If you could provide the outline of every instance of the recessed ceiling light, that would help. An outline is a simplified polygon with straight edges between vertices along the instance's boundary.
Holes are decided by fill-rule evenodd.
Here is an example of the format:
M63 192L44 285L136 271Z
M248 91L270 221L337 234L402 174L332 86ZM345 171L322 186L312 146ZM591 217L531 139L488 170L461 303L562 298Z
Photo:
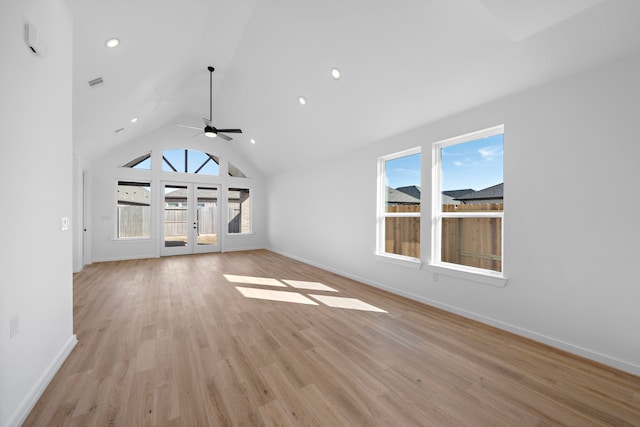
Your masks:
M257 142L253 139L250 139L250 141L253 145L254 144Z
M299 104L302 105L306 105L306 101L307 102L305 97L301 96L299 96L298 99Z
M333 68L331 71L331 73L332 77L336 80L340 79L341 75L341 73L339 69L337 68Z
M120 42L118 38L110 38L112 39L108 39L105 43L107 47L112 48L113 48L119 45Z
M132 123L136 123L138 120L138 118L136 117L133 118L129 121Z

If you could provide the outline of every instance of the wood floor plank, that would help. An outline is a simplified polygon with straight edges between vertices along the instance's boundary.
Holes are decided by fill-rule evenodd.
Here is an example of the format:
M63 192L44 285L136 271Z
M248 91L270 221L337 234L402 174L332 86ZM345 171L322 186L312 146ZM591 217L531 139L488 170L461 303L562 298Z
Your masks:
M79 342L26 419L24 426L303 426L527 426L550 425L600 426L640 426L640 378L491 327L362 284L264 250L254 251L97 263L74 275L74 328ZM285 292L245 297L237 287ZM377 312L340 307L347 300L352 308L358 301L384 311ZM291 294L314 301L316 305L289 303Z

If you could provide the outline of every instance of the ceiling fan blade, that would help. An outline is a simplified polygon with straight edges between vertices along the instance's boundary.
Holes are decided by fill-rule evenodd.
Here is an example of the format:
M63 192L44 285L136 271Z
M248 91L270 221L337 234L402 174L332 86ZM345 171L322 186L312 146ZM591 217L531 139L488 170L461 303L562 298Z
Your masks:
M200 127L196 127L185 125L178 124L175 126L185 128L198 130L202 130L202 128Z
M231 133L242 133L242 130L240 129L217 129L218 132Z
M204 124L208 126L212 126L211 122L212 121L206 118L202 118Z
M217 133L217 137L219 137L227 141L231 141L233 138L230 137L221 133Z

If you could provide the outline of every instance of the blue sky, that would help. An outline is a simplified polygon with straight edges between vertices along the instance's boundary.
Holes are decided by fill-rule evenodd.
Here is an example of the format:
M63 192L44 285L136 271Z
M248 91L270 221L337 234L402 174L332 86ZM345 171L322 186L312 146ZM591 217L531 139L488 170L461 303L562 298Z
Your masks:
M172 165L178 169L178 172L184 172L184 149L177 149L173 150L164 150L163 155ZM205 153L195 150L188 150L188 172L193 173L206 161L208 157ZM215 175L219 175L219 166L213 161L209 161L198 173L200 174ZM171 171L171 169L163 160L163 171Z
M442 155L442 191L471 188L477 191L503 182L503 135L499 134L465 143L443 148ZM420 186L420 154L415 154L386 162L387 185L393 188L413 185Z

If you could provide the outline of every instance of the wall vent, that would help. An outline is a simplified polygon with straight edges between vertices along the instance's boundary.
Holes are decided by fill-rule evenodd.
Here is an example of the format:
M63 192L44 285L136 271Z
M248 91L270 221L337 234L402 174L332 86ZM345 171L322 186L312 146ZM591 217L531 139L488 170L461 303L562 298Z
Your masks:
M100 85L104 83L104 81L102 77L97 77L97 78L90 80L88 83L90 87L94 87Z

